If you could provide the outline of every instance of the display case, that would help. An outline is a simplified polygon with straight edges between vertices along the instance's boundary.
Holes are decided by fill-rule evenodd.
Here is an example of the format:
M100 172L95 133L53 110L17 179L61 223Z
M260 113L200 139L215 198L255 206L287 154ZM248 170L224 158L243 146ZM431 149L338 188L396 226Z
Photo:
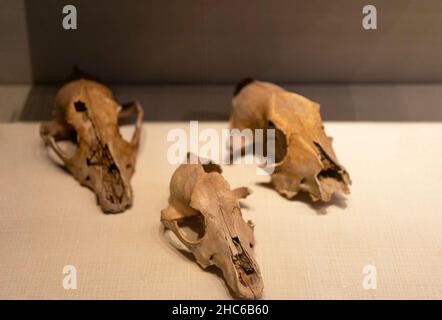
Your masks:
M203 130L219 137L229 127L235 88L244 77L273 83L319 104L325 133L332 138L334 152L351 177L350 194L335 193L328 199L316 199L303 190L289 198L277 192L270 182L272 177L260 171L252 153L238 159L237 163L228 163L216 158L231 189L245 186L253 192L237 204L244 221L253 220L253 254L263 281L262 299L442 299L442 169L440 160L442 135L442 1L429 1L229 1L58 1L4 0L0 2L0 149L0 299L229 299L236 296L227 280L228 272L215 266L200 266L192 250L180 243L161 221L161 212L168 206L171 196L171 177L180 164L170 160L176 132L183 132L187 138L184 152L202 153L208 139ZM117 105L124 109L126 103L137 100L145 111L136 155L130 186L133 198L130 208L119 214L104 214L94 191L81 185L43 142L40 124L53 119L57 93L63 85L76 78L97 79L111 89ZM122 137L130 137L134 130L130 123L119 124ZM94 135L99 136L110 126L107 120L96 120L105 128ZM109 101L94 98L85 90L84 101ZM219 140L216 150L225 150L224 141ZM105 111L100 119L112 116L112 111ZM216 244L217 255L223 244Z

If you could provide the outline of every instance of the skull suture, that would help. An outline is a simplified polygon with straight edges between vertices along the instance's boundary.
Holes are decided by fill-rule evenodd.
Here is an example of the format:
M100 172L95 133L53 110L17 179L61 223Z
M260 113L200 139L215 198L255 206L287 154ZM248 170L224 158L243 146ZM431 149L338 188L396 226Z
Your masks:
M332 147L332 139L325 134L319 110L320 105L300 95L287 91L276 85L251 79L247 79L238 85L233 100L233 108L230 120L230 127L242 130L246 128L255 129L260 128L265 129L270 128L275 129L275 166L271 177L272 183L277 191L288 198L292 198L300 191L308 192L313 200L329 201L333 193L338 192L348 194L351 181L347 172L339 163Z
M222 270L224 278L232 293L239 298L252 299L261 297L263 288L262 278L257 264L253 256L254 237L252 221L246 223L243 219L239 204L239 199L244 198L251 192L246 188L239 188L231 190L229 184L221 175L221 169L217 164L182 164L171 177L169 206L161 212L161 221L165 227L173 231L180 241L192 252L200 266L205 268L213 264ZM185 226L194 224L199 225L200 233L196 236L191 236L191 232L186 232Z
M143 111L140 105L136 102L121 106L115 100L110 90L100 83L84 79L80 79L64 85L57 94L55 103L54 118L51 122L42 123L40 130L41 136L47 145L51 147L64 163L66 167L81 184L90 188L96 193L98 202L104 212L109 213L121 212L130 207L133 201L133 195L130 180L134 172L136 157L138 148L143 117ZM131 141L124 140L119 131L118 119L137 113L136 126ZM56 143L61 140L70 141L76 145L77 149L73 155L69 155Z

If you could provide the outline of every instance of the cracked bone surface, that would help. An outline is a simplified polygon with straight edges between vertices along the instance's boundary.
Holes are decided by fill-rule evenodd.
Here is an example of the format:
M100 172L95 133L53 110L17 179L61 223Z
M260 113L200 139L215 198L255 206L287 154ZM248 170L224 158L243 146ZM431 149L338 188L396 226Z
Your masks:
M274 84L245 78L236 88L232 102L233 106L230 121L230 129L275 129L274 168L271 178L274 188L281 194L288 198L292 198L300 191L308 192L313 201L330 201L333 193L349 194L351 182L349 175L343 166L339 163L332 147L332 139L326 135L320 114L320 105L300 95L285 90ZM266 139L262 142L265 150Z
M231 190L228 183L221 174L221 168L215 164L181 164L171 177L170 188L169 206L161 212L161 221L164 226L172 231L177 237L193 254L200 267L205 268L214 265L221 269L224 278L233 296L237 298L250 299L256 299L261 297L263 289L263 283L257 262L253 256L253 248L255 243L253 233L254 227L252 221L244 222L240 208L239 199L248 196L250 191L244 187Z
M52 121L41 123L40 134L46 145L50 147L61 160L66 168L81 184L90 188L96 193L98 203L105 213L113 213L122 212L131 206L133 201L133 193L130 183L131 178L134 173L143 117L143 110L139 103L135 102L120 106L109 89L96 81L81 79L66 84L57 92ZM119 130L118 121L136 114L136 126L130 141L126 141L122 136ZM76 150L71 154L62 148L61 141L70 142L75 146Z

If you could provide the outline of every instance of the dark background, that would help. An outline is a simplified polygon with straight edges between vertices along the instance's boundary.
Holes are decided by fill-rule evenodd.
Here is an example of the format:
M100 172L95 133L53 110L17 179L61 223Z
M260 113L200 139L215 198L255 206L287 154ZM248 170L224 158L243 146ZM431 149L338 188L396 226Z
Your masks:
M423 121L442 120L442 111L440 106L442 74L442 1L438 0L366 0L304 1L292 0L268 1L258 0L186 0L153 1L81 0L0 0L0 83L32 83L33 87L22 112L21 120L41 120L49 117L54 94L61 82L67 78L75 65L111 85L120 100L140 99L147 109L146 120L186 120L191 119L224 120L228 116L233 85L246 76L278 83L320 102L323 107L323 115L326 120ZM68 4L76 5L78 12L78 30L63 30L62 25L62 7ZM378 14L378 29L367 31L362 28L362 7L368 4L376 5Z

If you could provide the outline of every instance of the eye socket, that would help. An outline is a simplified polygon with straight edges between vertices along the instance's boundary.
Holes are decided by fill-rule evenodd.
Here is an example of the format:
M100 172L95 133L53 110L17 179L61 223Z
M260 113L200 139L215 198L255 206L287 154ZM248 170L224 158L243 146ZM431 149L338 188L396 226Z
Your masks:
M276 163L283 161L283 160L287 154L288 147L286 135L283 132L283 131L276 127L274 123L272 121L268 121L268 125L267 129L274 129L275 131L274 159ZM265 151L268 157L268 152L272 152L272 150L269 150L268 145L266 142L265 147ZM267 133L265 137L266 139L267 137Z
M204 216L200 212L199 214L187 217L177 220L177 225L179 229L181 235L186 241L190 242L194 242L200 240L205 234L206 229Z
M62 151L63 150L68 158L70 158L77 152L78 146L76 143L71 140L61 140L56 142Z
M67 158L71 158L76 153L78 149L77 138L77 134L75 130L71 127L63 127L53 134L52 136L54 140L55 144L58 149L63 155L63 156ZM57 156L56 152L50 148L49 151L49 157L55 162L60 165L63 165L63 160Z
M84 102L79 100L79 101L74 102L74 106L76 111L79 112L85 112L87 110L86 105Z
M121 110L118 116L118 125L120 134L123 139L127 142L131 142L131 141L136 129L134 125L136 123L137 115L133 108L133 104L124 104L121 106Z

